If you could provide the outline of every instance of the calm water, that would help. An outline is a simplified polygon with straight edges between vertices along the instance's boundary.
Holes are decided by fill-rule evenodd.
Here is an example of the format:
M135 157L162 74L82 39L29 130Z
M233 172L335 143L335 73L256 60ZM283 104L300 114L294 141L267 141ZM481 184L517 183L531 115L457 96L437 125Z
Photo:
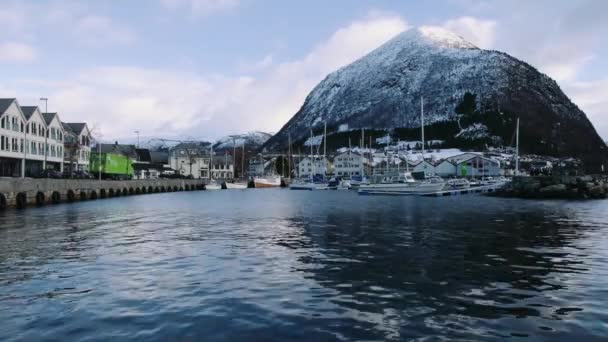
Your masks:
M493 340L500 338L519 340L605 341L608 336L608 201L578 202L536 202L475 197L435 198L360 197L351 192L304 192L263 190L192 192L148 195L0 213L0 341L83 340L113 341L124 340L215 340L314 341L337 340Z

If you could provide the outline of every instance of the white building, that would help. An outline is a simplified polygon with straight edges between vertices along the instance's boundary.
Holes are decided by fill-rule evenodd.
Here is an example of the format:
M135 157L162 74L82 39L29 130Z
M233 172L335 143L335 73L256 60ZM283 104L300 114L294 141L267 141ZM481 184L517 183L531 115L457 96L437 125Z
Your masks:
M16 177L25 176L26 153L24 148L27 140L27 136L25 131L25 127L27 120L22 111L16 99L12 98L10 99L0 99L0 176L11 177Z
M313 161L310 157L306 157L300 161L298 165L298 176L301 178L309 178L315 175L326 175L331 169L330 161L326 158L315 157Z
M234 165L232 156L228 155L223 156L213 156L211 166L211 177L214 179L230 179L234 178Z
M435 174L442 177L455 177L457 173L456 172L456 165L452 162L449 160L444 160L435 165Z
M90 131L86 123L62 123L64 131L64 167L71 171L80 170L87 171L89 168L91 149L91 136Z
M424 160L415 165L411 171L414 172L424 172L426 176L427 175L435 175L435 166L428 161Z
M193 178L209 178L210 164L210 153L207 145L200 143L180 143L171 149L169 156L169 164L171 168L180 174L186 176L190 176Z
M63 171L64 153L64 133L63 126L57 113L41 113L45 121L47 129L47 138L46 138L48 153L44 168L51 168L58 171Z
M368 161L361 154L354 152L348 151L337 155L334 160L335 175L346 178L349 178L355 176L362 176L370 174L370 166Z

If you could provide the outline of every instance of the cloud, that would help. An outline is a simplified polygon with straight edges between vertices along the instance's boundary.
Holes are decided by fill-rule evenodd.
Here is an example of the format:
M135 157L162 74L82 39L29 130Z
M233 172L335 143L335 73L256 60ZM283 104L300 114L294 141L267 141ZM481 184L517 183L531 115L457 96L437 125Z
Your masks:
M488 20L480 19L468 16L458 18L446 21L443 26L447 29L459 35L480 48L489 49L493 47L496 33L497 22L493 20Z
M27 44L16 42L5 42L0 44L0 62L8 62L25 63L34 61L36 58L36 50L31 46Z
M235 8L240 4L240 0L160 0L161 4L167 8L173 10L185 8L185 9L191 11L195 15L202 16L225 11Z
M312 88L330 72L361 57L402 31L407 29L408 25L402 18L395 16L376 16L353 22L337 30L327 39L316 45L303 58L281 63L275 62L270 54L259 61L254 61L251 65L263 68L256 77L247 76L203 75L187 70L153 69L124 66L96 67L81 71L62 80L53 81L25 79L20 82L22 86L48 95L50 107L59 111L64 120L86 121L99 128L104 137L109 139L132 136L133 130L139 130L143 136L165 136L215 138L228 134L255 130L276 131L295 114ZM25 97L35 101L37 93L31 92Z
M135 41L136 37L135 33L131 30L112 21L110 18L96 15L87 15L76 20L74 33L75 32L81 42L90 47L103 47L111 45L127 45Z

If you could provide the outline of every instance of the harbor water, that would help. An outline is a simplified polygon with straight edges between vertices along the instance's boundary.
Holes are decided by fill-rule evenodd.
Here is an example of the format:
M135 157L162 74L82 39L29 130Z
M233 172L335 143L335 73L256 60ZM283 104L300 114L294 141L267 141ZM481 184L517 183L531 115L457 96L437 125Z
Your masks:
M349 191L302 192L277 189L165 193L0 212L0 341L219 341L448 340L605 341L608 335L608 201L536 201L482 197L477 195L436 198L412 197L365 197Z

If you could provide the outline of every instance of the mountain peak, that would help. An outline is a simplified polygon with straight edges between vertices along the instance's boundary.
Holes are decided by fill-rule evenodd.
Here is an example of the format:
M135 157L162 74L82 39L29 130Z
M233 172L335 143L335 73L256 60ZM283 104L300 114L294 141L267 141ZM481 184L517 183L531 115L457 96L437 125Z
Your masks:
M430 42L438 46L446 48L475 49L479 49L475 45L467 41L463 38L453 32L441 27L435 26L423 26L419 28L414 29L415 33L420 36L428 42Z

